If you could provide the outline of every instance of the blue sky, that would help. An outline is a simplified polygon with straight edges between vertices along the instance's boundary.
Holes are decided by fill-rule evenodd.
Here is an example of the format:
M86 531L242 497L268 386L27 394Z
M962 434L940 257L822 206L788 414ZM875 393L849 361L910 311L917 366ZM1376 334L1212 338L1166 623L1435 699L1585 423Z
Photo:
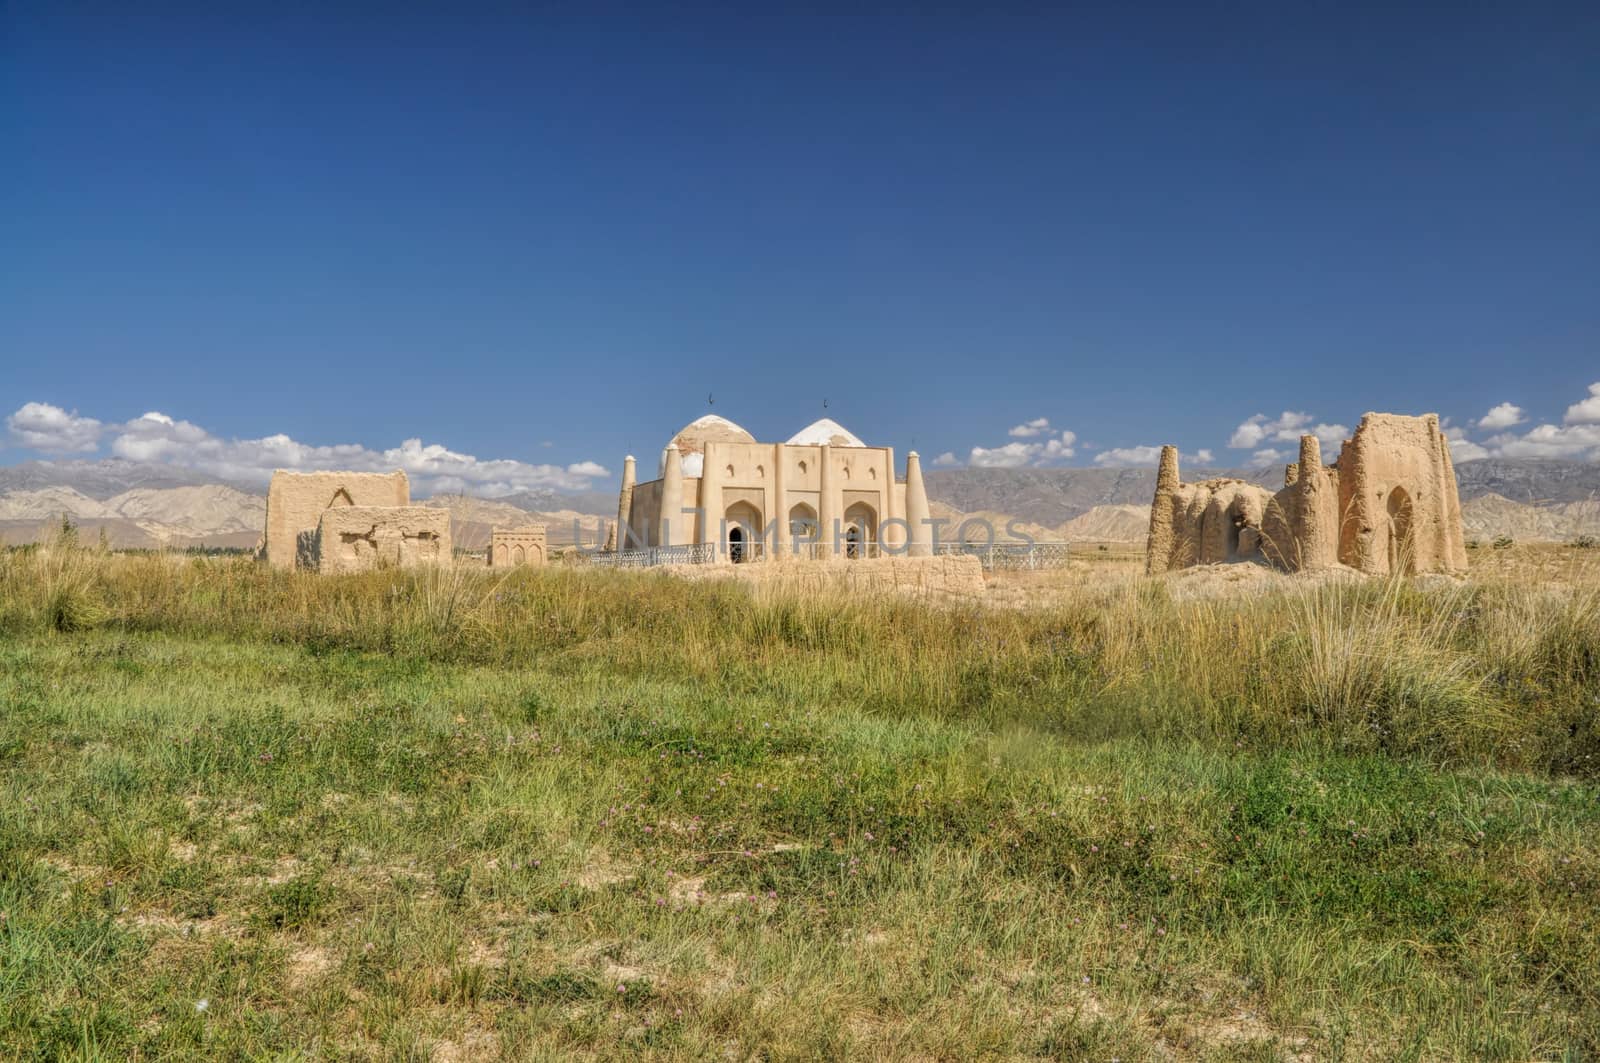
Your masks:
M1093 465L1143 461L1163 441L1230 466L1291 445L1300 429L1351 427L1365 409L1444 413L1458 432L1457 459L1477 452L1600 458L1600 126L1600 7L1589 4L1111 6L1045 16L929 4L918 17L619 7L553 15L524 5L18 3L0 14L0 403L8 423L0 459L119 454L246 472L279 463L399 463L452 486L608 485L626 452L651 454L707 404L766 439L783 439L824 411L866 439L956 462Z

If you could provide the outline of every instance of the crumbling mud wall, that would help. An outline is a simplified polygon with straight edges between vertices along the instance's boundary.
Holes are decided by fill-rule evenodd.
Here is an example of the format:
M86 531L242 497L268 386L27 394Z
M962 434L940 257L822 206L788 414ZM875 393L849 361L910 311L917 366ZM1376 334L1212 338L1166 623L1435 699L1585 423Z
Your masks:
M298 563L313 567L313 540L323 513L330 508L369 506L409 506L409 482L403 470L387 474L343 472L301 473L278 469L274 474L269 486L262 557L274 568L291 569Z
M1286 467L1285 486L1275 493L1243 481L1218 479L1187 485L1180 481L1176 448L1163 448L1147 543L1147 572L1156 573L1195 565L1237 561L1261 561L1289 571L1315 571L1343 565L1373 575L1466 571L1467 564L1457 487L1447 441L1434 414L1417 417L1368 412L1332 467L1322 465L1318 439L1302 436L1299 461Z
M1458 489L1448 446L1436 416L1414 417L1368 413L1341 453L1340 508L1342 520L1339 542L1339 561L1366 573L1466 571L1467 563Z
M385 567L403 568L432 563L450 563L452 553L449 510L420 506L357 506L332 508L324 511L313 539L311 567L323 574L345 574Z

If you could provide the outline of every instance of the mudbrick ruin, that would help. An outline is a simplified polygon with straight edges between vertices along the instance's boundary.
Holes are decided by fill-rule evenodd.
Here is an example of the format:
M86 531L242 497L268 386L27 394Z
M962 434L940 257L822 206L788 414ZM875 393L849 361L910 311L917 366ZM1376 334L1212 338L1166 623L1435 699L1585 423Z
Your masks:
M1301 437L1299 461L1286 467L1285 486L1275 493L1252 482L1223 478L1188 484L1180 482L1177 449L1168 445L1162 450L1147 546L1147 571L1153 574L1195 565L1242 561L1262 561L1288 571L1310 571L1344 566L1372 575L1465 572L1467 563L1457 486L1448 444L1435 414L1416 417L1368 412L1333 464L1323 466L1316 436Z
M391 473L329 472L303 473L279 470L274 473L268 492L265 533L258 555L274 567L337 574L368 571L377 568L452 563L453 553L450 510L411 504L408 478L402 470ZM545 564L547 550L545 525L531 524L513 529L492 529L487 561L490 567Z

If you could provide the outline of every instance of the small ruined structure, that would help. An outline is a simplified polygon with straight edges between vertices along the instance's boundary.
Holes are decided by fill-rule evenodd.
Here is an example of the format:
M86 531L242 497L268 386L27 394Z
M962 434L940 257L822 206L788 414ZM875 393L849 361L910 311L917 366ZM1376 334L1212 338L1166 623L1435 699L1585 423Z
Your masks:
M869 446L832 420L820 419L783 443L760 443L743 428L719 416L706 415L677 432L661 454L659 479L637 484L635 458L625 458L618 510L617 550L703 545L719 560L741 562L773 557L862 559L885 551L914 557L932 555L932 528L918 454L908 454L904 481L896 480L893 448Z
M348 472L326 472L306 473L276 470L268 490L264 543L260 554L274 568L291 569L299 565L313 568L313 542L323 513L330 508L410 506L409 483L403 470L385 474Z
M349 573L381 566L405 567L425 563L448 563L453 558L449 510L410 505L408 480L403 470L385 474L349 472L300 473L277 469L269 485L264 542L260 554L275 569L299 568L325 573Z
M492 568L505 568L525 565L540 566L546 563L547 547L546 525L542 524L534 524L512 529L492 529L487 565Z
M1467 567L1458 491L1448 445L1435 414L1418 417L1368 412L1332 466L1322 465L1318 439L1309 435L1301 437L1299 461L1286 467L1285 486L1275 493L1247 481L1219 478L1192 484L1180 483L1177 449L1168 445L1162 451L1147 546L1147 571L1152 574L1195 565L1249 560L1264 561L1291 572L1345 566L1367 574L1461 572Z
M409 567L430 563L449 563L452 547L449 510L422 506L339 506L323 511L314 539L310 567L323 574L344 574L366 571L381 567Z

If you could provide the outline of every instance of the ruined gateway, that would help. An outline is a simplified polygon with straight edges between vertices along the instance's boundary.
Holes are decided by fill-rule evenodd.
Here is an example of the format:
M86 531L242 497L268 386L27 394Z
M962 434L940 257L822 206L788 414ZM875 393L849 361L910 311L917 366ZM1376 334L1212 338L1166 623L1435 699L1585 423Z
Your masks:
M1448 444L1435 413L1420 417L1367 412L1333 465L1323 466L1316 436L1301 436L1299 461L1286 467L1285 486L1277 492L1237 479L1214 479L1192 484L1180 483L1177 449L1168 445L1162 451L1147 546L1147 571L1152 574L1202 564L1256 560L1290 571L1306 571L1344 566L1372 575L1466 571L1467 563L1457 486Z

